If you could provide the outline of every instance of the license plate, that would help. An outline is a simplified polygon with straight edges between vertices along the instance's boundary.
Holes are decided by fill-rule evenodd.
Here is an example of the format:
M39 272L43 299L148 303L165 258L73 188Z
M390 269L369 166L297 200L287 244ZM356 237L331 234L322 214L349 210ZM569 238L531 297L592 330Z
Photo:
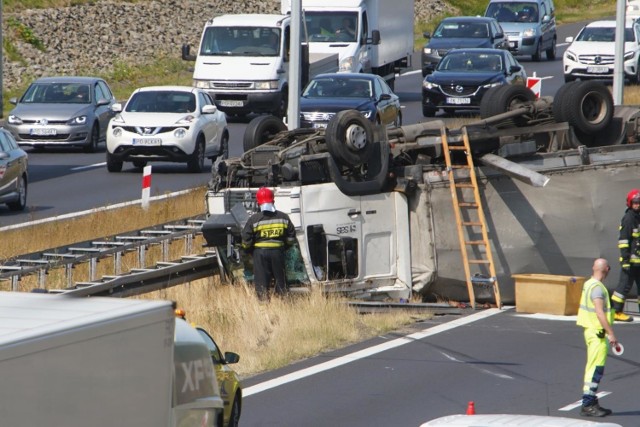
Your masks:
M54 128L31 128L30 131L30 135L47 136L57 135L57 130Z
M244 106L244 102L240 100L220 100L220 106L227 107L242 107Z
M471 103L471 99L469 98L461 98L449 97L451 98L446 98L446 103L450 104L454 104L458 105L463 104L469 104Z
M517 48L517 41L510 41L509 43L509 47L513 49Z
M133 142L132 140L133 145L155 146L158 146L162 144L162 139L158 138L133 138Z
M314 129L325 129L327 126L327 124L325 123L314 123L313 126Z
M587 67L587 73L600 74L605 74L609 72L609 67L605 66L591 66Z

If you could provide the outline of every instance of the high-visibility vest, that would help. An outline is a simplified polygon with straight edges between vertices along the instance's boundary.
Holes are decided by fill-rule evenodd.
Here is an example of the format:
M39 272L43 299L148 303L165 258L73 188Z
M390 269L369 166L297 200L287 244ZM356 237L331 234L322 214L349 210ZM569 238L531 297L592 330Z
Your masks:
M577 318L577 324L585 328L594 329L602 329L602 326L596 315L595 306L591 298L591 294L595 287L598 286L602 288L604 300L604 311L609 324L613 324L613 312L611 309L608 291L603 283L593 278L591 278L585 282L583 286Z

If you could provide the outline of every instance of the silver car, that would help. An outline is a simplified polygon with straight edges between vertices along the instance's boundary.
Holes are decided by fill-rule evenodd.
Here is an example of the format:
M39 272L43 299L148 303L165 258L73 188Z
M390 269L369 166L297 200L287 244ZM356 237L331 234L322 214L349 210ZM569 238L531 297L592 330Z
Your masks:
M30 85L20 99L13 98L9 101L16 106L8 115L5 128L10 131L19 145L40 148L58 146L80 146L86 152L94 152L101 141L105 141L108 124L114 114L111 110L111 105L115 103L115 98L106 82L102 79L95 77L80 77L66 76L64 77L44 77L38 79Z
M24 210L27 202L28 164L28 156L26 152L19 147L10 133L3 129L0 129L0 204L6 204L10 210L15 211Z

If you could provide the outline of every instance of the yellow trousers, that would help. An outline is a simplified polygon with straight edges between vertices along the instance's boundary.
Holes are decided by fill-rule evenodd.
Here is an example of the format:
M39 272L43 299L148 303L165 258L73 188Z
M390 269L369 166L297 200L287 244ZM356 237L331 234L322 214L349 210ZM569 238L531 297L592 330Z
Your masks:
M587 358L584 378L582 402L583 406L589 406L597 402L597 390L600 382L604 374L604 370L608 351L608 341L603 330L595 329L585 328L584 333L584 337L587 349Z

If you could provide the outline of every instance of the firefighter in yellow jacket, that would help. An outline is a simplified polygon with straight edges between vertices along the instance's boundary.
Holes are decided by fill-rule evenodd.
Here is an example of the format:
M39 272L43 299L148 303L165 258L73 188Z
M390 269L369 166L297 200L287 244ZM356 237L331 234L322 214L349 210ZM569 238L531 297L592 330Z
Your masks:
M584 377L581 416L602 417L612 414L611 410L600 407L597 396L597 389L603 376L609 344L613 346L617 345L617 340L612 329L613 317L608 291L603 282L610 271L610 267L606 259L601 258L594 260L592 277L585 282L583 286L577 318L577 325L584 327L584 337L587 349L587 358Z
M256 200L261 212L253 214L246 223L241 234L242 238L242 248L253 255L253 266L254 282L258 296L262 300L267 299L270 282L275 281L275 294L284 295L289 290L286 281L284 252L286 248L291 246L296 242L295 227L286 213L276 210L274 204L274 193L268 188L262 187L257 191Z

